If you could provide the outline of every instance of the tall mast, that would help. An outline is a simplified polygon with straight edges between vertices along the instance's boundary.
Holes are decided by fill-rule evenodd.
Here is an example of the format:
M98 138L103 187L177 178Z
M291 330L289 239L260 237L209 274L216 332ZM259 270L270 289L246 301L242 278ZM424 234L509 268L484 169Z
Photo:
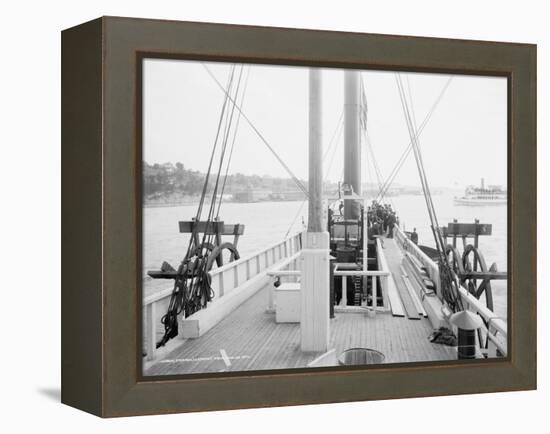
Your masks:
M309 73L309 176L308 180L309 194L308 232L321 232L325 230L322 222L323 216L322 190L323 186L322 159L323 150L322 147L322 112L321 89L322 78L320 69L312 68Z
M345 70L344 75L344 123L345 127L344 146L344 183L352 187L355 194L361 195L361 159L360 136L360 76L358 71L350 70ZM356 201L348 200L344 204L344 217L347 219L360 219L360 208Z
M310 68L309 73L309 207L308 229L305 235L305 247L302 251L301 257L300 324L302 351L308 351L327 352L329 343L329 235L323 222L322 173L322 155L323 151L322 142L322 74L320 68Z

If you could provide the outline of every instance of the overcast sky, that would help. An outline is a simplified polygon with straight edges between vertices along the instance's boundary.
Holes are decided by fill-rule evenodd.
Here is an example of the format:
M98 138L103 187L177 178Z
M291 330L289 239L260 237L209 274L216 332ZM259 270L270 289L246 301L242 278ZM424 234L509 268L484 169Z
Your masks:
M506 79L456 75L452 80L434 114L419 138L428 179L433 186L460 187L477 182L483 176L488 184L506 184L507 96ZM188 168L205 172L215 136L224 95L200 62L190 61L146 59L144 63L144 142L143 157L148 163L181 162ZM243 110L298 178L307 179L308 117L308 68L251 65ZM362 75L368 103L368 131L375 156L383 176L389 173L410 140L393 72L363 71ZM285 171L245 121L241 120L234 154L229 172L287 177ZM343 108L343 71L338 69L323 69L323 141L326 148L338 124ZM417 124L421 123L450 76L439 74L402 73L404 83L409 82ZM340 181L343 164L343 135L341 133L333 159L330 152L325 161L325 177L333 181ZM396 179L397 184L420 185L412 152ZM209 67L221 83L226 83L230 68L229 64L207 63ZM373 167L363 144L363 181L376 182Z

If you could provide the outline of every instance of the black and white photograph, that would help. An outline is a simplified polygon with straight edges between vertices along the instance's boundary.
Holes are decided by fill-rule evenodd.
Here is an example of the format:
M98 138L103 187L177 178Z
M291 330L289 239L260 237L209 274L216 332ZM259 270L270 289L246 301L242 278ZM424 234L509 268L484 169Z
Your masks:
M143 375L148 376L326 367L497 358L507 355L507 145L508 85L506 77L248 64L147 58L142 60L142 111Z

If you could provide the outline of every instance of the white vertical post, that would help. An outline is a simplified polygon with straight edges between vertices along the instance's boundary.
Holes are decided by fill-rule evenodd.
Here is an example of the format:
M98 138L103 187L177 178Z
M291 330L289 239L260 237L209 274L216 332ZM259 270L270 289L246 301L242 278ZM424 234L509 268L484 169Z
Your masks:
M218 293L218 297L222 297L223 296L225 291L224 284L224 272L220 272L219 274L218 272L219 282Z
M345 276L341 276L342 286L341 284L342 290L342 295L340 305L343 306L347 306L347 276L343 275Z
M329 338L329 237L327 232L308 232L306 236L306 244L302 254L301 285L301 345L302 351L315 351L324 352L328 350Z
M305 246L301 256L301 351L310 351L327 352L329 343L329 235L322 223L323 210L322 189L322 135L321 120L322 116L321 97L321 70L312 67L309 71L309 198L308 231L305 237Z
M371 276L372 282L372 307L375 308L377 307L377 298L378 294L377 287L377 276Z

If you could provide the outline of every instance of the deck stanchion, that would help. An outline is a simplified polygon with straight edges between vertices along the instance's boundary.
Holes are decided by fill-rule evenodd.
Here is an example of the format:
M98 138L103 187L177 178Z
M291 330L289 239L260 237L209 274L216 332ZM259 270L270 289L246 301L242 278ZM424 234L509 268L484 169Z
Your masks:
M341 276L342 282L341 286L342 290L342 292L340 304L342 306L347 306L347 276Z
M372 287L372 300L371 305L373 309L376 309L377 305L378 292L377 287L377 276L372 276L371 279L372 279L371 283Z

